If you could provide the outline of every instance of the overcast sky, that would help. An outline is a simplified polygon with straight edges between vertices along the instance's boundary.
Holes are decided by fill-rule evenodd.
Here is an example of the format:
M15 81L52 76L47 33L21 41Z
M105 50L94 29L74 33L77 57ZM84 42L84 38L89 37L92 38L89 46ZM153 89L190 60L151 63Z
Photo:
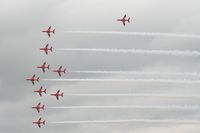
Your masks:
M200 133L200 124L148 123L94 124L50 124L48 122L74 120L94 120L147 119L184 119L189 120L193 119L198 120L200 116L199 110L161 109L47 109L38 115L35 110L31 110L31 106L41 102L47 106L90 105L200 105L199 98L149 97L69 97L65 96L58 101L49 95L59 89L66 93L132 93L185 95L200 94L199 84L155 83L135 82L131 83L103 82L52 82L42 81L34 86L24 79L35 74L43 78L59 78L56 74L49 71L45 74L36 68L37 65L41 65L46 60L51 66L51 70L56 69L59 65L63 65L68 70L80 70L135 71L178 72L199 72L200 65L199 61L199 57L189 57L158 55L132 54L115 53L73 52L55 51L47 56L38 49L44 46L48 43L55 48L118 48L129 49L133 48L155 50L200 50L199 43L199 39L195 39L168 37L123 36L117 35L73 34L63 32L69 30L119 31L177 33L200 34L199 26L200 20L200 1L196 0L175 0L171 1L163 0L58 0L1 0L0 3L0 64L0 132L5 133L25 133L29 132L48 133L62 133L66 132L75 133L100 133L104 132L111 133L130 133L134 132L141 133L152 133L156 132L165 133L177 132L186 133ZM199 77L164 76L160 77L156 75L144 76L146 75L128 75L78 74L68 73L61 78L143 78L182 79L197 80ZM115 20L125 14L131 18L131 23L124 26ZM51 26L56 29L56 34L50 38L40 31ZM32 121L36 120L40 117L46 120L48 124L40 129L36 125L32 125ZM31 91L39 88L41 85L47 88L47 94L41 97Z

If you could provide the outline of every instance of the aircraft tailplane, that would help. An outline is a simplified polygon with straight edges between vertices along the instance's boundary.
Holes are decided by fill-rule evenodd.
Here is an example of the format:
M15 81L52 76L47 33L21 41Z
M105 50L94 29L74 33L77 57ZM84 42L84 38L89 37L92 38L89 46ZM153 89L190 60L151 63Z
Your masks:
M49 71L50 65L47 66L47 67Z
M37 82L39 82L39 76L37 79Z
M44 126L45 124L45 120L41 123L43 123Z

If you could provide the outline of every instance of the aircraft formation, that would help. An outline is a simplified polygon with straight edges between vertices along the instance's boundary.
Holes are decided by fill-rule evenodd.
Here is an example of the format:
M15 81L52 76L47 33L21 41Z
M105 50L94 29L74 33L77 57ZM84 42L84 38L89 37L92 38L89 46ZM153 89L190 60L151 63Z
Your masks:
M37 66L36 68L41 69L41 70L43 73L44 74L49 71L50 71L50 64L47 64L46 60L43 64ZM41 97L47 93L47 88L46 90L43 86L39 86L41 87L35 90L33 90L33 93L38 93L40 97ZM46 44L45 47L39 48L40 51L44 51L44 52L47 56L49 53L53 51L53 47L48 44ZM41 78L35 75L37 74L33 74L32 76L26 79L26 80L31 82L33 86L34 85L35 85L37 81L38 83L40 79ZM61 77L63 73L64 75L66 72L66 68L63 68L63 66L59 66L58 69L51 70L53 71L51 72L58 73L59 77ZM45 105L42 105L40 101L38 104L33 106L32 109L35 109L39 114L40 112L45 110ZM60 97L63 97L64 93L59 90L57 92L50 94L50 96L55 97L56 97L57 100L60 100ZM40 129L42 125L45 125L45 120L42 120L41 116L37 121L33 121L32 123L37 125ZM43 30L41 31L47 33L48 36L51 37L51 33L55 34L55 29L50 29L53 27L49 26L50 27L46 30Z
M41 69L41 70L43 73L43 74L50 70L50 64L47 64L46 60L42 65L37 66L36 68ZM63 66L60 66L56 69L52 70L52 72L57 73L60 78L63 75L61 74L66 74L66 68L63 68ZM41 51L45 51L43 52L47 55L51 52L53 52L53 47L51 46L47 43L44 47L38 49ZM31 82L34 86L36 83L37 82L39 82L40 77L37 77L36 74L33 74L32 76L26 79L26 80ZM39 113L45 110L45 105L42 105L40 101L38 104L33 106L32 109L34 109ZM40 86L40 88L36 90L33 90L34 93L38 93L40 97L41 97L47 93L47 89L43 89L45 88L42 86ZM58 90L54 93L50 94L50 96L54 97L58 100L61 98L59 97L63 97L64 94L65 93L60 91L62 90ZM50 27L49 25L48 29L44 30L42 30L42 32L47 33L48 37L51 37L52 34L55 34L55 29L52 29L51 25ZM40 129L42 125L45 125L46 120L42 120L41 116L37 121L33 121L32 123L37 125ZM130 22L130 17L128 18L126 18L126 14L121 18L120 18L116 20L122 22L123 26L125 26L127 21L129 24Z

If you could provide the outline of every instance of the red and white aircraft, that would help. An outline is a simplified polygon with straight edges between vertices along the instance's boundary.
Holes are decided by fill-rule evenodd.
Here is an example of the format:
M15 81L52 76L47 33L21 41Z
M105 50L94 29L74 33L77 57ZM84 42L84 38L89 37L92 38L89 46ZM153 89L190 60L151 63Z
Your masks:
M40 113L40 108L41 110L44 110L44 105L41 105L41 103L38 103L37 106L33 106L32 109L36 109L38 113ZM40 105L41 105L41 106Z
M52 53L52 47L48 48L49 44L45 44L47 45L43 48L40 48L40 50L43 50L46 54L47 55L48 55L48 51L51 51Z
M33 124L37 124L40 129L41 127L42 124L45 125L45 119L43 122L41 116L38 121L33 122Z
M44 62L43 65L39 66L37 66L37 68L41 68L44 73L45 71L46 67L48 70L50 69L50 65L48 65L46 66L46 62Z
M57 70L53 70L53 72L57 72L61 78L61 73L64 72L62 73L66 73L66 69L62 70L62 66L60 66Z
M51 95L51 96L55 96L57 100L59 100L59 96L63 97L63 93L64 95L63 91L61 94L59 89L56 93L52 94Z
M47 30L43 30L42 32L46 32L50 38L51 34L50 33L56 34L55 33L55 29L51 30L51 25Z
M39 76L37 79L35 76L35 74L30 78L25 79L31 81L34 86L35 82L35 81L39 82Z
M125 24L126 20L129 24L130 22L130 16L127 20L126 18L126 14L122 17L124 18L117 19L117 21L121 21L125 27L126 23Z
M46 89L42 90L43 89L42 85L39 90L35 90L32 92L36 92L39 93L39 94L41 97L43 92L44 93L46 94Z

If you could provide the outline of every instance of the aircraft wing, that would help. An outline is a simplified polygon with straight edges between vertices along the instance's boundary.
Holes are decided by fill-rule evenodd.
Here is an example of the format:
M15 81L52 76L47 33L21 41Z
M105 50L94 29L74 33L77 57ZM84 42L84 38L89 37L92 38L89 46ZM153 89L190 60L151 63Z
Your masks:
M42 71L45 72L45 68L43 66Z
M39 92L39 95L42 96L41 92Z
M50 33L47 33L49 37L50 37Z
M56 94L56 99L59 100L59 96L57 95Z
M41 86L39 90L42 90L43 86Z
M62 68L62 67L61 65L59 68L60 72Z
M45 50L45 53L48 54L48 52L49 51Z
M40 113L39 107L38 109L37 107L37 112Z
M125 27L125 21L122 21L122 22Z
M61 72L58 72L58 73L61 78Z
M34 85L34 81L32 81L33 86Z
M124 20L126 17L126 13L123 18Z
M38 127L41 128L41 126L38 122Z
M49 31L51 29L51 25L48 29Z
M48 48L49 44L46 44L45 48Z

